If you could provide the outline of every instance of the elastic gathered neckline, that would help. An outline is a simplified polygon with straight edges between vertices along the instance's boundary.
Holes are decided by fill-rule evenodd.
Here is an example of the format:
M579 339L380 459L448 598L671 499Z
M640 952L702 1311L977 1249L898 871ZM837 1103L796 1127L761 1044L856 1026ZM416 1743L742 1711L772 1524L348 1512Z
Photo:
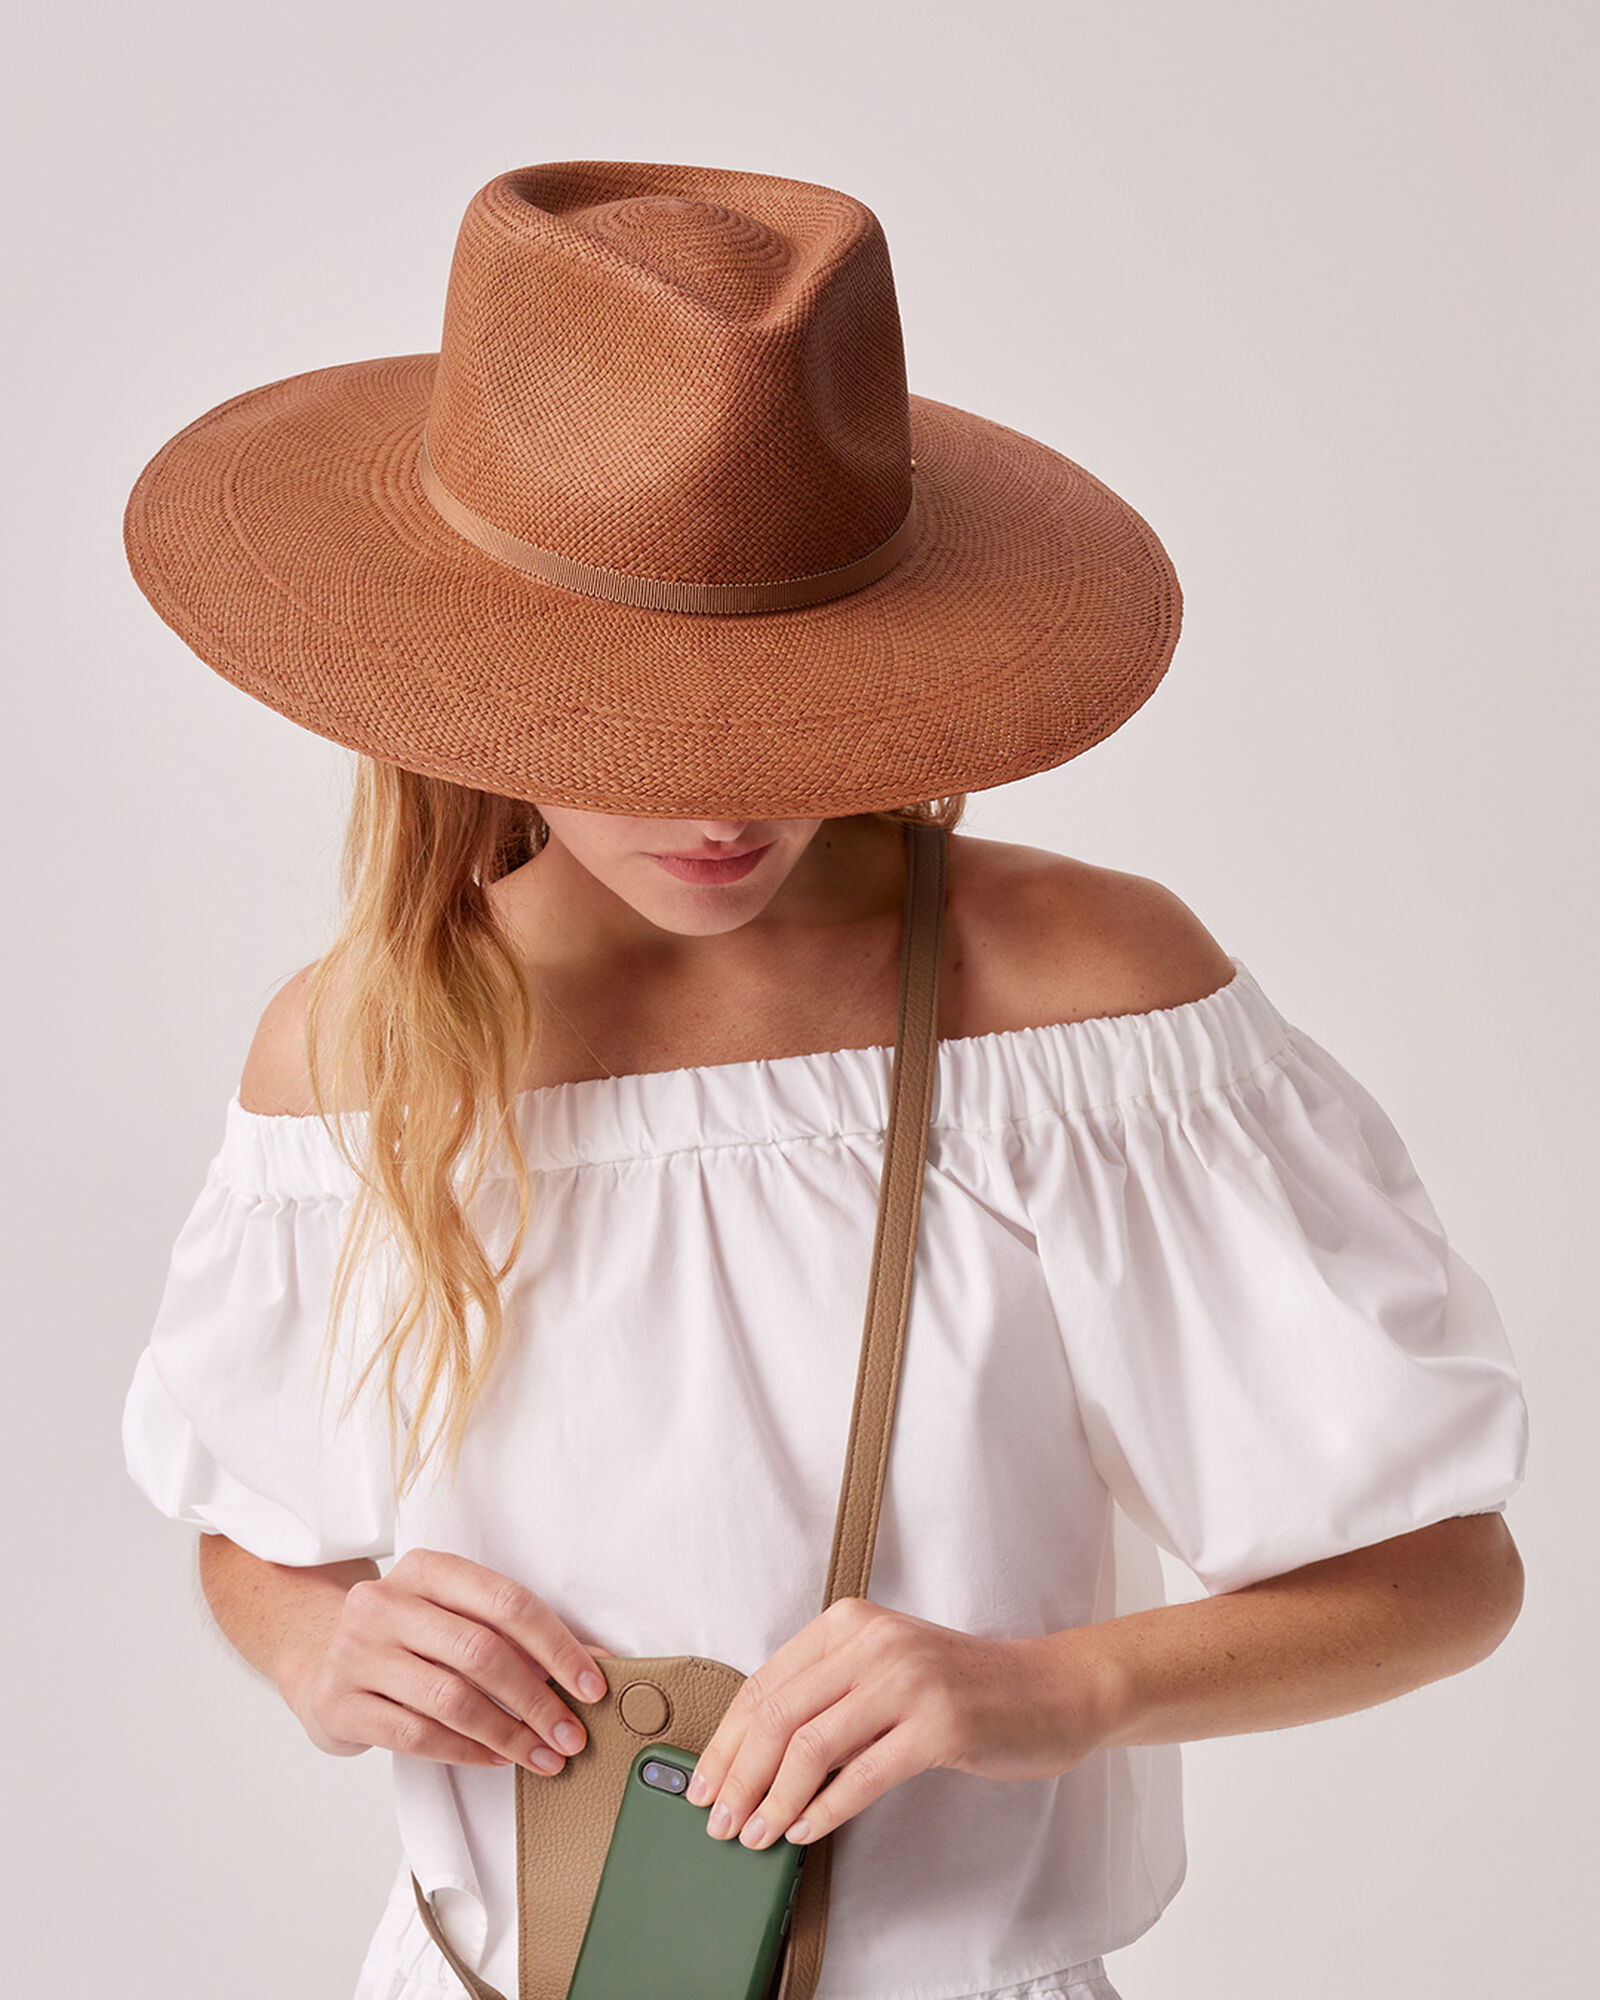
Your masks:
M679 1152L883 1133L886 1120L893 1047L882 1044L556 1083L525 1089L514 1101L519 1144L531 1171L550 1172L657 1158ZM939 1044L932 1118L933 1130L989 1131L1045 1113L1068 1114L1225 1086L1282 1052L1289 1028L1242 960L1229 954L1235 976L1207 995L1166 1008L945 1039ZM217 1170L239 1191L295 1197L349 1197L359 1184L318 1116L247 1111L236 1088L229 1102ZM359 1147L367 1113L349 1111L342 1120L347 1138Z

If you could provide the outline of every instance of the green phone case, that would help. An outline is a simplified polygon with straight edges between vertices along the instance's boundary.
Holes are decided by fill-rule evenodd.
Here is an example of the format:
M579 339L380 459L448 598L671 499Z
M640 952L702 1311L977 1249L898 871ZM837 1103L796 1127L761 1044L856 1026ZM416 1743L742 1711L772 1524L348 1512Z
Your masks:
M765 1849L749 1850L737 1840L713 1840L707 1832L708 1810L688 1804L684 1792L698 1758L670 1744L657 1742L639 1751L632 1761L567 2000L764 2000L772 1983L806 1849L781 1838ZM644 1778L648 1766L681 1774L666 1790Z

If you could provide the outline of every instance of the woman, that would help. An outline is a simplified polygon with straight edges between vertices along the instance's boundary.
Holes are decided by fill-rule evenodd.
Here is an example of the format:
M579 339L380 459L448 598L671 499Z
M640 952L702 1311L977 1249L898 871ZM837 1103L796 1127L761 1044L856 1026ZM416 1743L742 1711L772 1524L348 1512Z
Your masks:
M1112 1997L1101 1958L1153 1924L1183 1879L1177 1743L1349 1712L1472 1665L1515 1621L1522 1570L1501 1513L1524 1474L1527 1412L1493 1301L1449 1245L1390 1120L1158 883L957 831L965 792L1063 762L1116 728L1157 685L1177 638L1176 581L1146 524L1082 470L1018 433L906 393L888 255L871 212L832 189L718 170L571 161L500 177L467 210L439 354L293 377L210 412L153 459L129 503L129 561L156 607L219 672L359 756L341 936L266 1008L127 1402L129 1469L158 1507L201 1530L202 1579L219 1624L329 1754L392 1750L405 1861L359 1980L358 2000L452 1990L410 1890L412 1871L476 1990L518 1991L515 1765L549 1775L579 1756L600 1655L707 1654L749 1676L697 1762L708 1837L759 1846L835 1837L819 1994ZM946 829L938 1059L912 1303L869 1597L821 1602L881 1169L910 819ZM1163 1605L1157 1543L1193 1567L1208 1597Z

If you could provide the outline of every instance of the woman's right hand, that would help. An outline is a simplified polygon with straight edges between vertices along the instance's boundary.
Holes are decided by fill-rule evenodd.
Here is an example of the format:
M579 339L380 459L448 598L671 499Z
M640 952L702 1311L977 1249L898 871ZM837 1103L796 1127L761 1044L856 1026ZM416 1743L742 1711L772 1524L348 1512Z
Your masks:
M326 1644L279 1675L283 1696L317 1747L332 1755L355 1755L373 1746L446 1763L484 1765L512 1762L552 1775L587 1741L582 1725L551 1684L554 1679L581 1700L599 1700L605 1687L595 1657L542 1598L513 1579L452 1552L411 1548L395 1561L387 1575L358 1580L347 1590Z

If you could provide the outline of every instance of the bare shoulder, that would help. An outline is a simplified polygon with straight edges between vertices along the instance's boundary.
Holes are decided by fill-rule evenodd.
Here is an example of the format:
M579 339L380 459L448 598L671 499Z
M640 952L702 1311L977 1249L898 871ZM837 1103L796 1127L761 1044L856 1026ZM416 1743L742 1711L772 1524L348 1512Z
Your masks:
M308 1116L316 1112L306 1051L307 1013L311 983L320 961L315 961L291 975L270 998L261 1015L245 1059L239 1085L240 1101L244 1110L267 1115ZM324 1044L328 1025L324 1024Z
M950 987L941 1007L943 1033L960 1036L1159 1010L1203 998L1233 978L1235 969L1226 951L1179 895L1156 880L1030 846L977 838L957 831L949 845L948 947L944 964Z

